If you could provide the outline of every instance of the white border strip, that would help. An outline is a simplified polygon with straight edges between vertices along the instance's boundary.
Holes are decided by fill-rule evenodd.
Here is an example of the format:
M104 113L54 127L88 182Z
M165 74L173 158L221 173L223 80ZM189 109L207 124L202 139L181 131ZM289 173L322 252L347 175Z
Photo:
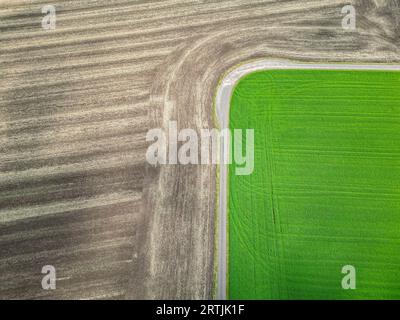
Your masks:
M298 69L321 70L377 70L400 71L400 65L383 65L373 64L369 65L347 64L320 64L294 63L289 61L279 60L261 60L242 65L230 73L223 79L221 84L218 89L216 97L216 111L221 130L229 127L229 115L231 95L236 84L242 77L255 71L283 69ZM219 300L226 300L227 294L227 198L227 165L224 159L228 159L229 146L224 146L224 139L220 140L220 154L221 158L220 165L220 179L218 229L218 245L217 298Z

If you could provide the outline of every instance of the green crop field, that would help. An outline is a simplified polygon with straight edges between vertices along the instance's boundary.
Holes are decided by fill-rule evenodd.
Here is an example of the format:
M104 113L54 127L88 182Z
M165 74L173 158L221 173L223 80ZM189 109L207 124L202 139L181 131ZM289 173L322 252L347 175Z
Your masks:
M235 164L229 165L228 196L229 245L228 256L228 297L234 299L400 299L400 73L392 71L286 70L254 72L239 81L232 95L230 115L230 129L254 129L255 149L254 172L247 176L235 175ZM356 271L356 289L342 289L342 266L353 265Z

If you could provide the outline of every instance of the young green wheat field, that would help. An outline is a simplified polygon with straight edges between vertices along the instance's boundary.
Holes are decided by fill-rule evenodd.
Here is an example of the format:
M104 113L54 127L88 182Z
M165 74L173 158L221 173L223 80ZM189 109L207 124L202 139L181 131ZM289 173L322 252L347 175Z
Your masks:
M235 164L229 165L228 186L229 255L228 262L228 295L230 299L400 299L400 72L391 71L311 70L272 70L251 73L239 81L232 95L230 114L230 129L254 129L255 160L253 174L246 176L235 175ZM355 270L355 289L344 289L342 267L351 265Z

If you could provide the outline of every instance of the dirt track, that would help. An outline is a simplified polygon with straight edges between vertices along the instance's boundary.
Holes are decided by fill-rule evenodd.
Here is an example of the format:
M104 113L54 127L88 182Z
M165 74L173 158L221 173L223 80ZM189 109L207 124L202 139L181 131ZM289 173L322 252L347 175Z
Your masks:
M1 140L0 167L0 298L211 298L213 286L215 211L216 203L216 168L212 166L165 166L153 168L145 163L145 134L149 128L166 126L168 120L177 120L180 128L199 128L213 127L212 109L213 99L219 79L237 64L260 58L276 58L312 62L400 62L400 1L354 1L357 12L357 29L351 32L341 29L341 8L349 1L96 1L57 1L57 30L50 32L42 31L40 7L48 1L42 1L0 0L0 121ZM57 269L57 291L45 291L40 288L41 266L52 263Z

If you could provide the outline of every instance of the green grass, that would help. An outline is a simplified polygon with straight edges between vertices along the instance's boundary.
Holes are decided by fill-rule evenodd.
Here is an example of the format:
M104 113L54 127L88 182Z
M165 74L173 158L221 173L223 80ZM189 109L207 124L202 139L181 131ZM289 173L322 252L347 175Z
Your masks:
M229 299L400 299L400 73L386 71L276 70L252 73L241 80L233 92L230 114L230 129L253 128L255 133L255 168L250 176L235 176L235 164L230 165L228 181L229 187L228 216L229 226ZM340 284L344 276L341 272L343 265L353 265L356 269L356 290L343 290Z

